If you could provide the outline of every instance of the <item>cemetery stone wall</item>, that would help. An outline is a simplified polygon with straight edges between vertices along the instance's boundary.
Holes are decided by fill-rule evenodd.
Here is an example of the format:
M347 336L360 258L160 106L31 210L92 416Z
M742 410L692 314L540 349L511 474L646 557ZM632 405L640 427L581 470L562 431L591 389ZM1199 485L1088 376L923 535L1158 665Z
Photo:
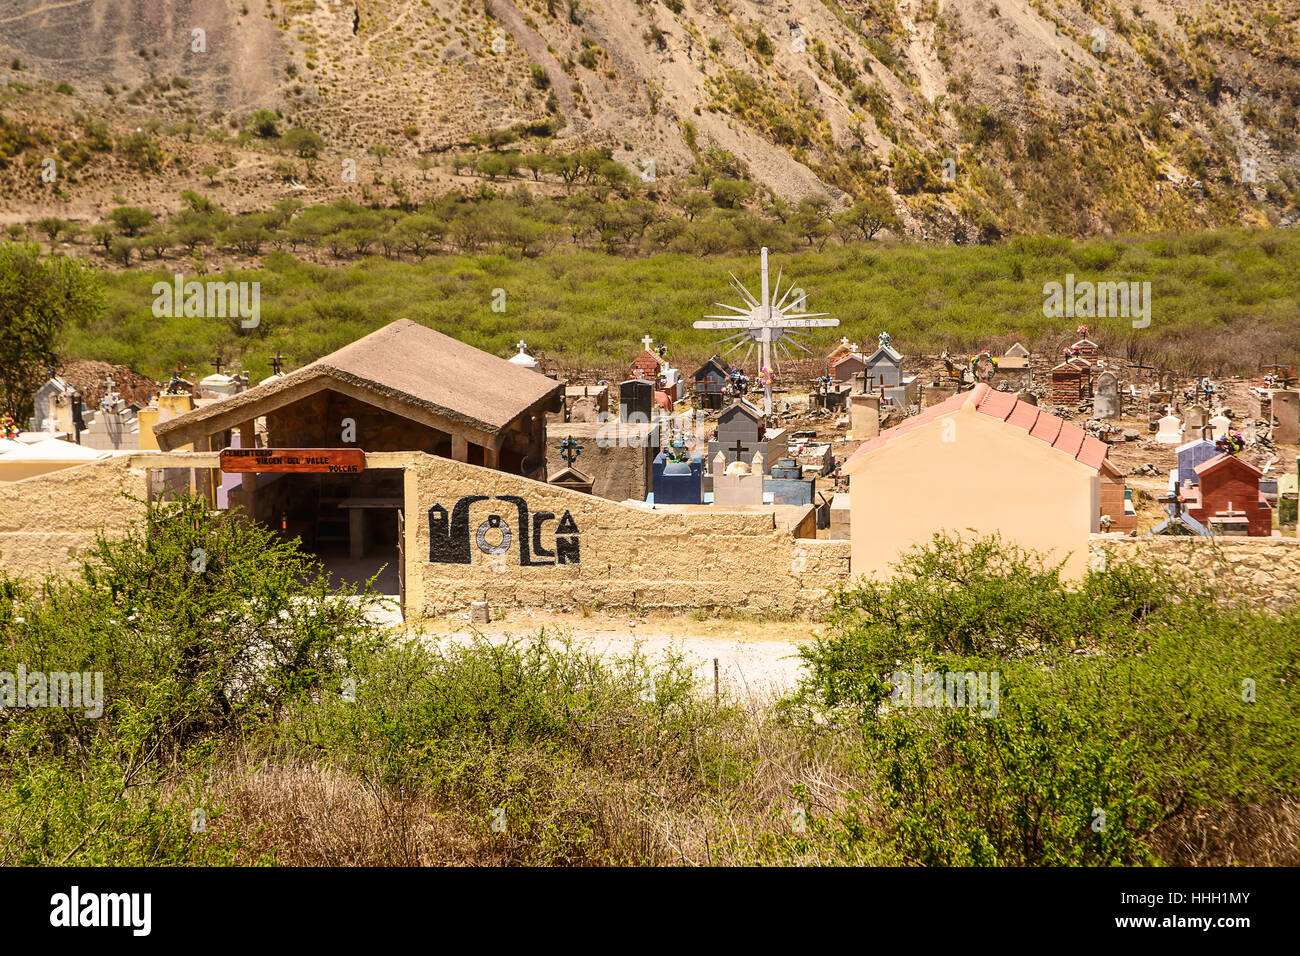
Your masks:
M848 542L798 538L793 529L778 527L771 510L733 512L717 509L686 513L639 509L471 465L416 455L406 473L407 529L406 553L409 614L430 615L465 609L478 600L497 606L603 607L792 614L816 612L829 604L829 588L848 579Z
M1146 561L1169 568L1172 573L1182 573L1197 581L1210 582L1219 593L1276 608L1300 599L1295 583L1300 577L1300 539L1293 537L1252 538L1246 537L1162 537L1128 538L1093 536L1090 548L1094 562L1098 553L1104 553L1110 559Z
M129 524L143 513L144 505L122 496L123 490L138 500L147 498L147 470L133 467L128 456L119 456L10 483L0 484L0 569L17 577L38 578L48 574L72 574L76 559L94 543L97 531L113 537L124 534Z

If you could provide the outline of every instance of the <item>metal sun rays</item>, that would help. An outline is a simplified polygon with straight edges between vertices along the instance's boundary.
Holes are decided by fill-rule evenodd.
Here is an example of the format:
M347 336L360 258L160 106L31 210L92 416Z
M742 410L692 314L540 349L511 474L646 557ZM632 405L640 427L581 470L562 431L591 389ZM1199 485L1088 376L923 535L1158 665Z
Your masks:
M765 246L761 251L761 296L755 297L733 273L728 273L732 287L740 295L744 308L719 302L714 304L735 314L729 315L707 315L707 321L696 321L693 326L698 329L737 330L712 344L717 345L734 342L722 355L729 355L743 345L748 345L742 365L747 364L757 344L760 350L761 366L780 371L779 358L774 362L773 347L788 360L793 360L790 344L810 354L811 350L799 340L810 335L802 329L839 326L838 319L821 318L829 313L807 313L802 311L805 295L788 302L796 287L791 284L782 296L780 289L783 271L779 271L775 286L769 295L768 251ZM766 414L771 413L771 388L769 383L765 388Z

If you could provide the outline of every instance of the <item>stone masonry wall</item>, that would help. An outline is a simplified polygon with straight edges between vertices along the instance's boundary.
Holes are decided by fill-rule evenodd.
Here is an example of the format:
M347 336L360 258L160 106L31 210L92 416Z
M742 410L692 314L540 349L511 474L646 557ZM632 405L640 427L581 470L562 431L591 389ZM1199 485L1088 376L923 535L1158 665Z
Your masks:
M1169 567L1172 572L1189 573L1194 579L1207 581L1225 594L1275 607L1300 600L1300 539L1293 537L1268 538L1214 537L1107 538L1094 535L1090 547L1095 561L1098 550L1122 560L1136 556Z
M103 531L112 536L124 534L128 525L143 513L144 505L122 496L123 490L138 500L147 498L146 470L132 466L129 456L120 456L19 481L0 484L0 570L19 577L39 578L47 574L67 574L73 572L75 559L93 543L97 532Z
M639 509L518 477L444 459L426 458L407 472L407 581L412 613L429 615L466 608L472 601L486 600L491 608L524 605L569 608L591 607L726 611L804 615L826 606L829 588L848 579L849 542L796 538L791 531L777 528L771 512L671 514ZM481 528L489 550L504 543L499 528L491 528L494 516L511 531L510 548L496 557L484 552L477 540ZM440 561L430 562L430 509L440 508L437 545ZM529 561L548 563L521 566L520 527L526 527ZM521 497L528 510L528 525L522 526L518 502L499 499L500 495ZM468 500L479 495L492 496L486 500Z

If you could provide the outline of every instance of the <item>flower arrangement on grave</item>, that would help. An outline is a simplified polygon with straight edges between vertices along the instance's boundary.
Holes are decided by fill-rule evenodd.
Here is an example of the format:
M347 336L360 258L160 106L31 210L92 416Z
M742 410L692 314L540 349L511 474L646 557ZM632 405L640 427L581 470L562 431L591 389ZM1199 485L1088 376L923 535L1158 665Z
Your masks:
M746 395L749 390L749 378L739 369L733 369L731 372L729 382L725 389L728 395L733 397Z
M1099 522L1100 526L1103 531L1109 531L1113 523L1113 519L1108 515L1102 515Z
M573 437L569 436L563 439L559 445L561 456L566 461L568 465L572 466L574 461L582 452L582 448Z
M880 348L889 348L891 344L891 337L887 332L881 331L878 335L878 344Z
M1275 387L1277 380L1277 376L1272 373L1266 373L1263 377L1263 384L1265 388L1271 388Z
M988 381L996 371L998 363L997 359L990 354L988 350L984 350L971 358L969 364L972 375L979 381Z
M165 389L165 394L182 394L186 389L186 384L181 377L181 369L178 368L173 371L171 379Z
M763 366L759 371L758 376L758 382L759 386L765 389L769 387L774 383L775 377L773 370L767 366Z
M666 361L668 352L666 345L661 344L654 347L654 351L660 358Z
M1063 354L1067 359L1075 357L1079 355L1081 351L1078 347L1071 345L1063 349Z
M832 388L834 383L834 377L828 374L814 380L814 385L824 394Z
M1245 447L1245 442L1243 436L1238 432L1231 432L1218 439L1215 443L1216 450L1223 454L1235 456L1239 454Z
M1089 327L1085 325L1081 325L1076 329L1076 333L1083 337L1087 335L1089 331Z
M0 418L0 437L8 439L16 440L20 433L17 423L11 415L7 414Z

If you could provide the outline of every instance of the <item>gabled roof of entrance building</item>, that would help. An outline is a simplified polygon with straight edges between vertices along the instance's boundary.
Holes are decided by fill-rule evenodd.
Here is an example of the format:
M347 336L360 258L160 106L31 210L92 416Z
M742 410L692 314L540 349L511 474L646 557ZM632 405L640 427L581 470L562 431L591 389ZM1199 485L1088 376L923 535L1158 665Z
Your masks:
M159 438L207 423L215 427L203 430L210 433L265 414L313 391L312 384L329 387L332 383L380 396L490 435L501 432L523 413L562 390L563 384L409 320L398 320L303 367L207 407L178 416L154 429Z

